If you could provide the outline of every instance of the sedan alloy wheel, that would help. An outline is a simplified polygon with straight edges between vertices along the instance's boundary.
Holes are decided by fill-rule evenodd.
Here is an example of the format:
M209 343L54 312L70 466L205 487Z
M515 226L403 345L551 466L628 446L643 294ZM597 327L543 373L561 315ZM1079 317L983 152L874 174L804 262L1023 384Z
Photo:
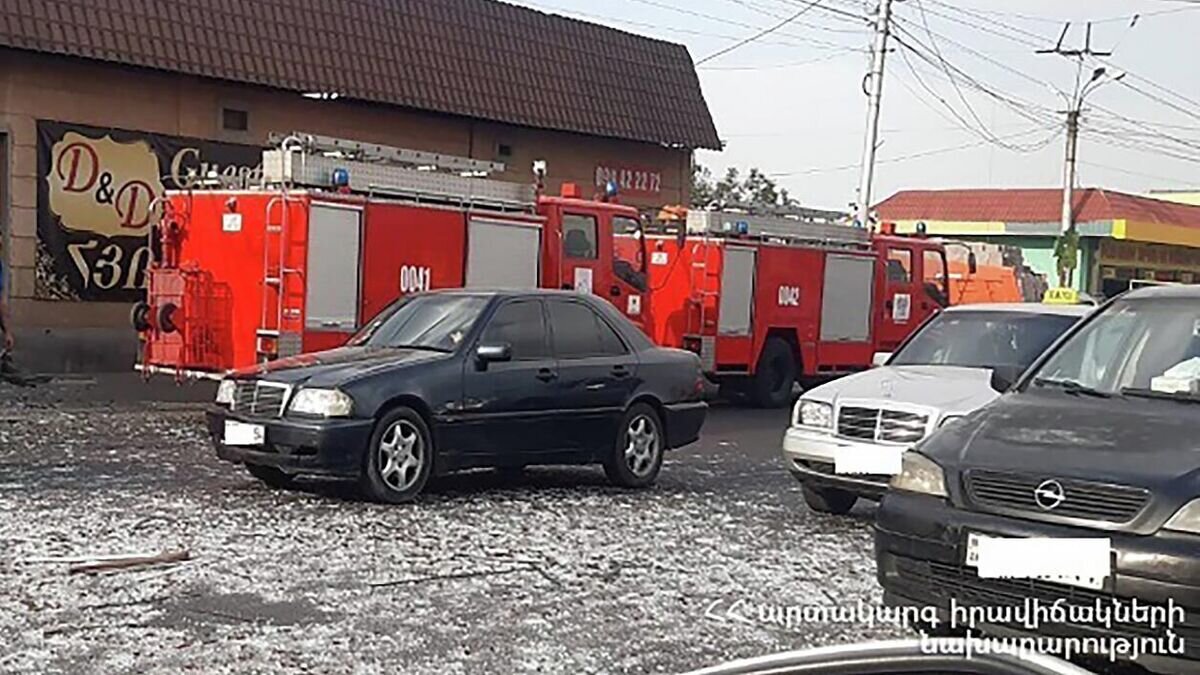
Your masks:
M654 469L661 450L661 442L659 437L657 425L644 413L633 418L628 425L626 433L627 443L625 449L625 461L630 470L635 476L642 478L650 474Z
M380 476L390 488L399 492L407 491L418 481L427 454L420 431L411 421L401 419L392 424L382 436L379 446L379 456Z

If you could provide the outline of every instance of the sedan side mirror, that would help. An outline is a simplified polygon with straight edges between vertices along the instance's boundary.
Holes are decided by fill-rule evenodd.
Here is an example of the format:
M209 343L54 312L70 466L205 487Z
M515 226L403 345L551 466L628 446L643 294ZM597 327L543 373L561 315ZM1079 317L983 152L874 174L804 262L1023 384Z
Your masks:
M892 356L892 352L875 352L873 356L872 363L873 367L883 366L889 361Z
M498 344L487 344L479 345L476 349L476 358L479 364L485 366L489 363L510 361L512 357L512 349L510 344L506 343L500 343Z
M1004 393L1013 386L1023 373L1022 367L1011 365L999 365L993 367L989 383L993 390L999 393Z

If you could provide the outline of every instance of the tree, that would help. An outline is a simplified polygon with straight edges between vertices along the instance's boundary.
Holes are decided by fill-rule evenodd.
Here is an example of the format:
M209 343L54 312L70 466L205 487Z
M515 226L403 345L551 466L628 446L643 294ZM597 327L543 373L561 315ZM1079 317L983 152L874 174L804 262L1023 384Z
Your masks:
M692 177L691 205L695 207L706 207L712 205L735 205L765 207L794 206L799 203L790 197L786 189L780 188L777 183L757 168L752 168L743 180L737 168L730 167L721 179L715 181L710 169L694 163Z

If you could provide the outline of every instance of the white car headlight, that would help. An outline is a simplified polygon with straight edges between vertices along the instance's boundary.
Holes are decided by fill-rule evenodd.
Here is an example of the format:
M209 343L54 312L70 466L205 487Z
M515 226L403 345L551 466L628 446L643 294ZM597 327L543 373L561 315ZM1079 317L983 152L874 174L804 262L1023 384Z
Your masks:
M353 401L347 394L335 389L302 388L295 395L289 407L289 412L301 414L328 417L342 417L349 416L353 407Z
M894 489L941 497L947 497L943 469L932 460L916 452L910 451L902 454L902 468L900 473L893 476L888 485Z
M1183 506L1163 525L1163 529L1194 534L1200 534L1200 499L1194 499Z
M223 379L220 383L217 392L215 402L220 405L224 405L229 406L233 404L236 392L236 381L231 379Z
M831 404L810 400L802 399L798 402L794 422L799 425L808 427L824 429L831 429L833 425L833 413Z

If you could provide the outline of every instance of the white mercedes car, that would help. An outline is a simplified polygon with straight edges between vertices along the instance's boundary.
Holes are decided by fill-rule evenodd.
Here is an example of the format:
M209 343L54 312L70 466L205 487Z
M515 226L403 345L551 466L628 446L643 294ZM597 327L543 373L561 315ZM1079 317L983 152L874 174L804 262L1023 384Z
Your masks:
M886 488L889 476L899 472L901 454L938 428L995 400L1049 346L1094 306L1023 303L962 305L951 307L932 317L892 354L876 354L877 367L829 382L804 393L794 407L792 421L782 443L786 466L803 485L805 501L815 511L844 515L861 498L877 500Z

